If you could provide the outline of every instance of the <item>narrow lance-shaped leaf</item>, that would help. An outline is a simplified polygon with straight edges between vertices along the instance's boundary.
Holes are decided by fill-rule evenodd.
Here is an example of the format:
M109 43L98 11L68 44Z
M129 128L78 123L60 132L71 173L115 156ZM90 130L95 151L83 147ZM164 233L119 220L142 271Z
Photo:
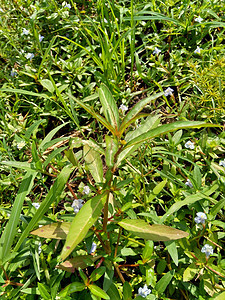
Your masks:
M114 158L116 153L118 149L118 144L117 140L109 136L105 136L106 146L106 152L105 154L106 164L108 167L112 167L114 163Z
M202 122L194 121L178 121L173 123L162 125L147 132L131 140L125 145L125 149L132 146L141 143L139 142L144 142L148 140L169 132L175 131L179 129L199 128L204 127L222 127L219 125L211 124Z
M147 240L160 241L167 241L174 240L186 237L189 235L185 232L174 228L163 225L156 224L152 225L150 225L146 222L143 220L138 220L128 219L126 220L120 221L118 224L125 229L131 232L137 236Z
M61 194L64 189L66 183L72 171L72 168L67 166L68 167L64 167L60 174L58 176L50 190L45 199L41 204L39 208L23 232L19 240L16 245L15 249L13 250L17 251L26 237L27 237L29 233L43 216L53 202L57 200L57 199Z
M61 254L61 258L64 260L74 249L85 237L87 233L90 228L96 221L100 215L104 205L106 201L106 195L104 194L102 195L98 195L95 197L86 202L81 209L74 218L69 231L66 241Z
M18 224L21 212L26 195L31 191L33 184L34 179L38 173L33 171L28 171L30 172L27 172L20 186L18 193L14 202L10 218L5 228L0 240L0 257L1 261L6 260L7 256L10 252L10 249L12 245L15 235L17 231L17 224Z
M155 94L142 100L135 104L132 108L127 114L123 120L123 121L120 127L120 132L121 136L122 134L127 127L132 123L134 118L138 115L139 111L140 113L144 107L152 101L158 98L164 94L165 93L161 92L156 94Z
M36 235L40 237L58 239L66 239L71 223L67 222L57 222L59 223L54 223L43 226L31 232L31 234Z
M101 158L99 153L93 149L88 146L90 145L84 145L83 149L84 153L84 157L87 167L91 173L96 183L99 182L103 182L103 167Z
M114 99L109 89L103 84L102 83L99 89L99 98L103 108L104 114L107 120L113 127L113 128L118 129L119 127L119 113L118 108Z

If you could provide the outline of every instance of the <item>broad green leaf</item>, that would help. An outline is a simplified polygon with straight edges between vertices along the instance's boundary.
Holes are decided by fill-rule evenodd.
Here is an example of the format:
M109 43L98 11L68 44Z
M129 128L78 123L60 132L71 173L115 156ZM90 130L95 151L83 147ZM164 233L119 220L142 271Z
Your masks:
M193 178L196 185L196 188L199 189L200 189L202 184L201 180L202 178L200 169L198 165L195 165L193 173Z
M122 134L125 130L134 120L137 115L141 112L144 107L152 101L156 99L164 94L165 93L162 92L155 94L151 96L141 100L142 101L137 102L127 114L123 120L123 121L120 127L120 133L122 136Z
M106 267L102 266L94 270L91 274L89 278L91 282L96 281L106 272Z
M131 232L135 235L142 238L147 240L158 241L167 241L174 240L186 237L189 235L185 232L174 228L163 225L156 224L150 225L146 222L144 220L130 219L125 219L127 220L120 221L118 224L125 229Z
M17 93L26 95L30 96L34 96L42 98L42 97L44 98L48 98L46 99L50 98L45 94L37 93L29 91L28 91L21 89L13 89L7 88L3 88L1 89L0 90L0 91L5 92Z
M222 292L214 298L212 299L215 300L224 300L225 298L225 291L223 292Z
M162 125L147 132L142 134L139 136L131 140L125 145L125 149L130 147L134 145L142 143L148 140L169 132L175 131L179 129L199 128L204 127L221 127L220 125L216 125L208 123L206 123L198 121L178 121L176 122Z
M156 274L155 276L155 272L153 268L154 267L151 267L148 265L145 266L146 271L146 275L145 273L146 279L146 284L148 285L155 286L157 278Z
M103 108L104 114L107 120L112 126L114 128L117 130L119 127L119 113L118 108L114 99L110 91L106 85L102 84L101 85L98 91L99 93L99 98Z
M166 179L162 181L155 186L151 194L150 195L147 199L147 203L148 203L154 200L156 196L160 193L166 184L167 183L167 179Z
M0 258L1 262L5 261L10 253L10 250L13 243L14 238L17 232L17 227L25 198L29 193L32 189L34 180L38 172L30 171L28 172L27 172L22 181L20 185L19 190L15 199L12 209L11 213L10 218L5 228L0 240Z
M107 293L110 297L110 299L117 300L121 300L121 298L118 290L115 284L112 283L110 287L107 291Z
M75 155L75 154L72 149L68 149L70 150L67 150L64 152L66 157L67 157L69 161L74 165L72 166L78 166L78 161Z
M46 288L45 285L39 282L38 283L38 289L40 293L40 295L44 298L42 299L50 300L51 298L51 297Z
M85 162L86 162L87 167L92 175L96 183L103 182L103 167L101 158L99 153L89 146L88 145L84 145L83 149Z
M92 284L88 285L88 287L92 294L93 294L98 297L108 300L110 300L110 298L101 288L96 285Z
M44 162L43 164L43 168L47 167L50 162L51 162L53 158L62 152L69 147L66 146L64 147L57 148L50 153L47 158Z
M4 165L8 165L7 166L21 169L32 172L37 171L34 165L27 162L10 161L1 161L0 163Z
M170 271L165 274L157 283L155 287L155 288L160 294L164 292L172 279L174 275L175 271L175 270L171 271Z
M145 246L143 250L142 257L143 263L144 263L148 262L151 258L153 251L154 244L153 241L151 241L149 240L145 242Z
M96 260L98 260L101 256L83 255L79 255L77 256L65 261L57 266L56 267L56 268L61 269L65 271L73 273L75 270L76 269L78 270L79 268L83 269L89 266L92 266Z
M212 207L210 211L210 215L214 216L215 217L219 211L223 208L224 208L225 204L225 199L221 199L221 200L216 203L218 204L216 204Z
M59 223L54 223L47 225L41 227L31 232L31 234L36 235L40 237L58 239L66 239L71 223L65 222L57 222Z
M45 148L46 143L50 142L54 135L63 127L69 123L67 122L65 123L64 123L58 126L49 132L45 138L44 138L39 147L40 150L43 150L44 146Z
M24 240L29 234L29 233L43 216L44 216L45 212L49 209L50 205L55 201L57 203L58 198L61 194L63 191L71 173L73 169L69 166L65 167L64 167L56 179L54 183L46 197L43 201L40 206L25 229L22 233L19 240L16 245L15 250L16 251L19 249Z
M184 282L188 282L188 281L192 280L199 271L199 267L197 266L195 262L194 262L190 264L185 270L183 274L183 280Z
M108 167L112 167L114 165L114 161L115 155L118 149L118 144L117 140L112 138L112 137L106 135L105 137L106 145L106 152L105 154L106 164Z
M101 123L114 135L116 134L115 130L109 122L99 114L95 112L94 112L93 108L72 96L71 93L67 95L71 98L76 102L89 113L96 119Z
M123 285L123 300L132 300L132 289L130 284L126 281L125 281Z
M176 242L174 241L168 241L166 242L165 243L165 244L170 255L172 259L176 266L178 266L178 253L176 245Z
M81 291L85 289L85 284L80 282L74 282L72 283L67 286L61 291L59 291L61 292L57 295L62 298L73 293Z
M44 80L40 80L41 85L45 88L51 93L52 93L56 90L55 89L52 83L49 79L42 79Z
M98 195L95 197L86 202L74 218L73 222L72 223L64 246L62 250L61 257L63 261L74 249L85 237L88 232L90 228L96 221L100 215L105 203L107 198L105 194L101 194L103 195Z
M177 202L172 205L168 211L164 214L160 220L160 223L162 223L173 213L179 210L183 206L192 204L202 199L206 198L213 193L220 187L216 184L211 187L207 187L200 192L197 193L193 195L187 196L184 200L180 201Z

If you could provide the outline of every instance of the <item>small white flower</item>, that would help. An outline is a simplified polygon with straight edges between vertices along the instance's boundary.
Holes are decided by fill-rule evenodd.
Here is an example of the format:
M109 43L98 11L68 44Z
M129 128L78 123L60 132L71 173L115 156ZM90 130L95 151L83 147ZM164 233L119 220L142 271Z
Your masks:
M64 3L62 4L64 8L66 8L71 9L71 5L66 2L62 2Z
M108 23L108 22L106 18L104 18L104 23Z
M155 55L157 55L162 51L156 47L155 48L153 52L153 55L157 54Z
M32 59L34 56L34 54L32 53L28 53L25 55L26 59L28 59L32 60Z
M196 49L194 52L196 54L200 54L200 53L202 49L202 47L201 49L198 45Z
M89 186L84 186L83 191L84 194L88 195L90 193L90 189Z
M164 94L167 98L167 96L172 96L174 91L174 90L169 87L169 89L168 87L165 91L164 89Z
M89 252L89 254L94 253L95 252L97 247L96 243L93 242L91 246L91 248Z
M206 214L202 212L199 212L195 215L197 215L194 220L196 220L194 221L198 224L202 223L200 224L205 224L205 221L207 218Z
M213 254L213 247L211 245L205 244L201 250L202 253L205 253L207 258L212 254Z
M18 74L17 73L13 68L10 73L11 78L12 77L14 77Z
M25 141L22 141L17 144L17 149L20 150L26 145Z
M188 140L185 144L185 148L193 150L194 148L194 143L189 140L189 142Z
M74 210L75 214L76 212L77 214L82 207L84 202L82 199L75 199L72 204L71 206Z
M195 21L201 23L203 20L200 16L196 18L195 17Z
M219 166L225 167L225 158L224 160L219 162Z
M121 104L119 108L122 112L124 112L128 110L128 107L126 106L127 105Z
M42 41L44 38L45 37L40 34L39 35L39 42L43 42Z
M22 33L25 35L29 35L29 30L28 30L24 28L23 29Z
M149 289L148 288L146 284L145 284L143 288L140 287L138 290L138 295L139 295L145 298L146 297L151 293L151 290Z
M187 182L186 180L185 185L191 188L193 188L193 185L189 179L187 179Z
M40 207L40 203L35 203L35 202L31 204L37 209Z

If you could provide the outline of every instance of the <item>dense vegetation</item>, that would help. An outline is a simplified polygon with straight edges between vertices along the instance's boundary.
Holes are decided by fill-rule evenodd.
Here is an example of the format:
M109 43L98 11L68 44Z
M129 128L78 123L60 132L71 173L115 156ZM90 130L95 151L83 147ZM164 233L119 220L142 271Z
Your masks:
M128 300L133 299L212 299L225 300L225 221L224 217L225 167L225 42L224 38L225 24L223 13L225 5L223 0L148 1L144 0L117 1L111 0L68 1L52 0L2 0L0 6L0 213L1 228L0 249L0 299L94 299Z

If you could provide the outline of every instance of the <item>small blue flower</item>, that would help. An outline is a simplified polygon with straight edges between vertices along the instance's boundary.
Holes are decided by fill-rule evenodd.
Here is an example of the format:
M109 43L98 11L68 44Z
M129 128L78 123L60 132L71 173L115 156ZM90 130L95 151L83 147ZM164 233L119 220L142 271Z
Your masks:
M32 53L28 53L25 55L26 59L28 59L32 60L34 56L34 54Z
M196 54L200 54L200 53L202 49L202 47L201 49L198 45L196 49L194 52Z
M74 210L75 214L76 212L77 214L82 207L84 202L82 199L75 199L72 204L71 206Z
M18 74L13 68L10 73L11 78L12 77L14 77Z
M225 158L224 160L219 162L219 166L225 167Z
M42 41L44 38L45 37L40 34L39 35L39 42L43 42Z
M145 284L143 288L140 287L138 290L138 295L142 296L144 298L148 296L151 292L150 288L149 290L148 288L146 284Z
M157 54L155 55L157 55L162 51L156 47L155 48L153 52L153 55Z
M167 98L167 96L172 96L174 91L174 90L169 87L165 90L164 89L164 94Z
M128 107L126 106L127 105L121 104L119 108L122 112L124 112L128 110Z
M207 218L206 214L202 212L198 212L197 215L194 220L196 220L194 221L198 224L202 223L200 224L205 224L205 221Z
M40 207L40 203L37 203L35 202L31 204L37 209Z
M89 186L84 186L83 191L84 194L88 195L90 193L90 189Z
M185 185L191 188L193 188L193 185L189 179L187 179L187 182L186 180Z
M202 253L205 253L207 258L211 255L213 254L213 247L211 245L205 244L201 250Z
M62 2L64 3L62 4L64 8L66 8L71 9L71 5L66 2Z
M29 35L29 30L28 30L24 28L23 29L22 33L25 35Z
M196 18L195 17L195 21L201 23L203 20L200 16Z
M89 254L91 254L95 252L97 247L97 244L93 242L91 246L91 248L89 252Z
M189 140L189 142L188 140L185 144L185 148L193 150L195 146L194 147L194 143Z

